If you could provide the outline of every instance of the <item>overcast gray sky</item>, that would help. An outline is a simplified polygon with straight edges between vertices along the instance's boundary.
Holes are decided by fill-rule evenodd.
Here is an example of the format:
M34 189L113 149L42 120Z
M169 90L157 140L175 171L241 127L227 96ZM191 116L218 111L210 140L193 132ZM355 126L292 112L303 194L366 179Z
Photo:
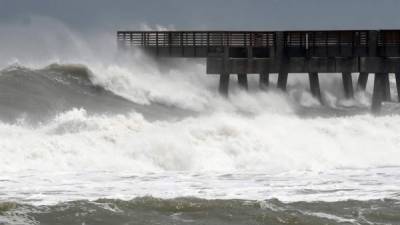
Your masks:
M31 16L43 16L57 19L72 28L80 31L104 29L114 30L135 28L137 24L144 23L151 25L159 24L164 26L173 25L177 29L186 29L261 30L306 29L357 29L400 28L400 0L0 0L0 23L29 23Z

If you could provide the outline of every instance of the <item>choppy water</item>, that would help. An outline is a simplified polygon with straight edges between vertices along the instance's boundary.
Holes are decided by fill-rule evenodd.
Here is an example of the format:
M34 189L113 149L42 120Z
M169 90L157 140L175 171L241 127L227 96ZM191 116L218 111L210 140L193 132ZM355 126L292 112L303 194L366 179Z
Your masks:
M344 201L331 203L323 202L299 202L285 204L275 199L262 201L228 200L206 200L194 198L181 198L166 200L149 197L142 197L129 201L101 199L93 202L79 201L64 203L52 206L43 206L37 207L8 203L0 204L0 213L7 216L2 221L18 224L35 223L56 225L61 224L291 224L309 225L320 224L397 224L400 219L400 201L387 199L370 201Z
M67 65L53 64L37 69L18 66L9 67L1 71L0 80L0 197L0 224L400 224L400 116L396 114L396 107L386 106L386 114L378 117L367 114L369 93L358 93L355 100L346 102L336 93L325 92L324 96L331 103L327 106L321 106L307 94L306 88L295 81L289 84L289 96L272 89L267 93L255 91L246 94L233 85L232 97L228 100L217 97L215 78L200 77L197 73L187 74L185 69L155 72L139 79L132 68L96 65L92 68L80 65ZM335 86L335 78L324 81ZM163 85L153 89L152 83Z
M400 225L400 110L397 104L385 104L383 116L369 115L371 81L367 92L357 93L354 100L345 100L340 87L341 81L338 75L321 75L321 85L326 105L322 106L308 92L307 78L301 74L289 75L288 94L282 93L272 86L268 92L258 91L257 76L250 76L250 93L241 91L232 76L230 99L223 99L216 93L218 77L205 75L204 62L182 61L157 63L139 54L102 60L94 54L84 57L80 55L67 59L44 59L29 54L36 51L23 51L19 56L14 48L8 47L6 53L25 60L3 68L0 72L0 224L257 224L387 224ZM392 97L396 98L395 82L391 79ZM7 64L1 54L0 65ZM277 78L272 76L272 84Z

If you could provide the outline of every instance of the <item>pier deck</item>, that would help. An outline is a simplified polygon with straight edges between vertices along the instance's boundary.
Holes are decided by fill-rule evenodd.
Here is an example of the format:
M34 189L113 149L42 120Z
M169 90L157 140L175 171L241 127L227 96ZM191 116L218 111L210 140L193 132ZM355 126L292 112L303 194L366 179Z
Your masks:
M239 85L247 90L247 74L260 74L260 87L264 89L269 86L269 73L278 73L278 87L286 91L287 78L289 73L309 73L310 92L316 97L322 100L319 85L318 73L342 73L343 83L343 89L347 98L352 98L354 93L352 79L352 73L359 73L357 90L364 90L370 73L375 73L374 89L372 105L372 110L376 112L380 110L382 101L390 101L389 73L395 73L398 88L400 86L400 30L334 30L330 31L203 31L117 31L118 47L126 50L139 48L148 54L157 57L207 58L207 74L215 74L220 75L220 86L219 91L224 95L228 95L229 79L230 74L237 74Z

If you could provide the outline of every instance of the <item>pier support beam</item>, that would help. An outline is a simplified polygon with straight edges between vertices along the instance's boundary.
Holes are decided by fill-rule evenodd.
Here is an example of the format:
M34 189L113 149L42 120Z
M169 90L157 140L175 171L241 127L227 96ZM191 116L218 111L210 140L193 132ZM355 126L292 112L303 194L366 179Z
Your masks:
M374 84L373 95L371 109L374 114L379 113L381 110L382 102L384 98L384 78L385 74L383 73L375 73Z
M320 86L318 73L309 73L309 77L310 89L312 95L316 98L322 103L322 99L320 90Z
M228 97L228 90L229 86L230 74L228 73L222 73L224 74L220 74L219 91L220 94L225 97Z
M247 74L238 74L238 81L240 88L245 89L243 90L248 90L248 83Z
M284 72L286 73L281 72L280 74L279 72L278 78L277 87L283 91L286 91L287 87L287 85L288 73Z
M262 90L266 90L269 86L269 73L261 73L260 76L260 89Z
M366 89L367 82L368 80L369 73L361 72L359 75L358 79L357 88L358 91L365 91Z
M354 97L354 92L353 88L352 77L351 73L342 73L342 78L344 90L345 96L348 100L349 99Z
M398 96L398 100L400 103L400 74L395 74L396 82L397 92Z
M389 75L390 74L386 73L384 74L383 75L384 92L383 99L385 101L391 101L390 84L389 79Z

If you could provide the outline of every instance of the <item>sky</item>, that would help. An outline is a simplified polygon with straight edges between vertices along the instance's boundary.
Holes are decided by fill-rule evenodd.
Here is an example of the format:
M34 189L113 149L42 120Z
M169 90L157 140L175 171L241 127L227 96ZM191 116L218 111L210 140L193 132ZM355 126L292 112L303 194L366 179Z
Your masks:
M53 19L60 22L73 29L83 32L97 30L117 30L138 29L140 24L145 24L151 27L157 26L170 27L180 30L284 30L293 29L297 30L318 29L400 29L400 0L0 0L0 24L11 23L29 24L34 17L43 17Z

